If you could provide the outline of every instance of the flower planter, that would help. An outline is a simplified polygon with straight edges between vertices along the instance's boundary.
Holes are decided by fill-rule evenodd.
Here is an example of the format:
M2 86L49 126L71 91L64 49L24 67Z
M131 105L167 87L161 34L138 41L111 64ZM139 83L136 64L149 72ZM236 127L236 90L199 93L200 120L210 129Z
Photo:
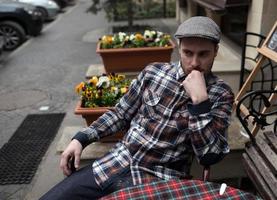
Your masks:
M76 105L74 113L77 115L81 115L85 120L88 127L93 121L94 121L98 119L101 115L110 110L114 108L110 107L103 107L89 108L85 108L81 107L81 101L78 101L77 105ZM125 132L123 131L121 131L111 136L108 136L100 140L102 142L116 142L120 140L121 140Z
M170 41L171 45L167 47L152 47L132 48L110 49L100 49L100 43L98 43L96 51L102 58L103 63L106 71L109 72L138 72L142 70L145 66L152 62L170 62L172 53L175 45L171 39Z

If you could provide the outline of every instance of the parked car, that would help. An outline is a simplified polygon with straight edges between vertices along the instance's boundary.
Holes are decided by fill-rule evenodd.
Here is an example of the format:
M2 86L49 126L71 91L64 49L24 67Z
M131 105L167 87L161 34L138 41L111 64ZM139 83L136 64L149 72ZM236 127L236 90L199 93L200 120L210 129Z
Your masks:
M26 40L28 35L35 36L39 35L43 27L43 22L41 14L37 11L35 7L29 4L20 3L6 0L0 0L0 36L3 36L5 40L4 49L7 50L14 50L19 46Z
M4 36L0 36L0 59L3 51L4 45L5 42L4 41Z
M49 21L50 21L54 20L57 16L60 9L60 8L55 1L51 0L15 0L15 1L23 3L26 3L34 5L41 14L42 15L44 20Z

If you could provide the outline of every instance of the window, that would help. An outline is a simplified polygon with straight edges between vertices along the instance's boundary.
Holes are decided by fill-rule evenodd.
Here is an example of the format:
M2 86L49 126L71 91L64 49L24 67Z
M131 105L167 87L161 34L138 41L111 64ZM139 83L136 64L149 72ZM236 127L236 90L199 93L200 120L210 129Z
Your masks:
M226 9L226 13L222 16L221 21L221 29L223 34L227 37L234 42L239 45L243 45L244 35L244 34L246 31L247 20L248 12L248 8L247 6L243 6L241 7L231 7Z
M246 28L248 12L248 5L250 4L250 0L193 0L197 5L197 15L207 15L206 10L209 10L214 14L221 18L221 22L220 26L222 31L224 35L232 41L239 45L243 45L243 38L245 31L246 33Z

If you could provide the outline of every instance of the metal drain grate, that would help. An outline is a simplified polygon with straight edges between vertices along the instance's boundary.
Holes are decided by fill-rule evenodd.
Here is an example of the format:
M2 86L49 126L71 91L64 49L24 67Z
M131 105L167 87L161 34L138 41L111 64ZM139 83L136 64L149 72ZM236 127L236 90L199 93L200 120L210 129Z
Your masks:
M66 114L63 113L59 114L38 114L28 115L10 139L0 150L0 185L11 184L25 184L30 183L33 177L42 158L56 134L65 115Z

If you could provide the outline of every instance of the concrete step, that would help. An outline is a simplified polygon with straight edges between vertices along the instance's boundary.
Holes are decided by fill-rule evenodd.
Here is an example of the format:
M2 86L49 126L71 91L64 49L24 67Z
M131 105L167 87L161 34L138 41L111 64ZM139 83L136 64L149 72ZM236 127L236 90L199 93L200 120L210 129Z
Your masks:
M88 68L86 74L86 79L89 79L93 77L94 76L99 76L106 72L103 64L91 64ZM136 78L139 73L140 72L121 72L118 74L122 74L126 76L127 78L132 79Z

